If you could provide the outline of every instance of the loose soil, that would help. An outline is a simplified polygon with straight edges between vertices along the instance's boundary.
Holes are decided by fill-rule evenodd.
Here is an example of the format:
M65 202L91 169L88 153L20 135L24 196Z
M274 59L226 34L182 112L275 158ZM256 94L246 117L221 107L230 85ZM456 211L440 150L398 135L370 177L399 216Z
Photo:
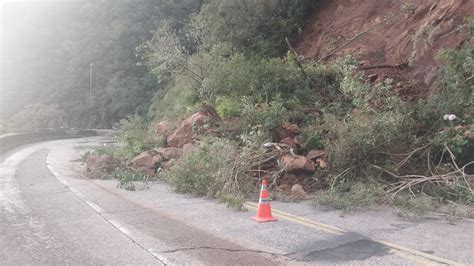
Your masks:
M332 61L342 56L353 55L361 59L361 68L374 84L388 78L394 79L398 95L407 100L419 97L427 97L435 81L440 62L436 60L436 56L441 49L459 47L467 39L469 30L466 26L466 17L474 14L474 1L466 0L414 0L404 1L382 0L323 0L307 23L296 46L296 51L308 59L317 61L322 58L326 61ZM338 50L329 56L334 50Z

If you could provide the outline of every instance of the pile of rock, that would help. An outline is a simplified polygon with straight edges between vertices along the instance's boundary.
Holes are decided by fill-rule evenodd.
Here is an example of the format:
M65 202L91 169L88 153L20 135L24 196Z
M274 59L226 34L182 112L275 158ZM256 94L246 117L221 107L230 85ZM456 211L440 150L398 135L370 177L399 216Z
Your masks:
M109 173L121 165L121 161L111 156L105 155L91 155L87 157L86 166L87 166L86 171L94 175L102 173Z
M283 192L299 198L306 198L306 193L303 188L304 183L307 178L313 176L318 169L327 169L329 166L328 162L324 159L325 155L324 150L311 150L308 152L303 153L301 149L300 132L298 125L285 122L281 126L277 131L277 134L280 140L280 144L290 148L290 153L284 154L278 160L279 167L284 173L282 177L278 179L278 189Z
M161 168L165 170L171 169L182 156L194 148L194 137L196 133L202 133L206 130L204 126L208 118L203 112L198 112L183 120L173 131L174 125L168 121L163 121L157 124L154 128L157 135L166 139L166 146L143 152L131 160L128 165L132 168L148 176L152 176L156 175L157 169Z
M305 181L311 179L319 169L325 169L329 167L323 150L312 150L308 152L303 152L300 140L300 130L297 124L285 122L281 126L277 131L277 135L279 139L279 146L285 147L286 152L279 153L276 159L264 163L258 167L273 172L283 173L277 181L278 189L286 193L302 198L306 198L306 191L302 188L307 188ZM180 124L176 125L168 121L163 121L157 124L154 128L154 132L158 135L166 139L166 146L143 152L125 164L146 176L155 176L158 169L170 170L183 155L194 148L195 134L212 134L212 129L207 124L209 121L209 116L202 112L197 112L182 121ZM95 171L98 169L104 169L108 171L121 162L111 157L101 157L93 156L88 159L88 171Z

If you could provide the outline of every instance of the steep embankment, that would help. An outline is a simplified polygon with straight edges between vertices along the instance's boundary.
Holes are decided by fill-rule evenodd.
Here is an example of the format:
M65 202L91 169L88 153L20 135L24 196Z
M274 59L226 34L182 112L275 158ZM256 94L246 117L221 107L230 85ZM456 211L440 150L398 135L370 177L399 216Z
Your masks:
M322 59L331 61L341 56L353 55L361 59L361 69L365 70L368 77L375 83L388 77L395 80L396 92L405 99L410 99L416 96L427 96L435 79L439 64L436 60L436 55L441 49L458 47L465 40L469 30L465 25L465 17L474 14L474 1L464 0L412 0L408 1L374 0L359 1L355 0L332 0L323 2L308 21L297 45L297 51L305 57L316 61Z

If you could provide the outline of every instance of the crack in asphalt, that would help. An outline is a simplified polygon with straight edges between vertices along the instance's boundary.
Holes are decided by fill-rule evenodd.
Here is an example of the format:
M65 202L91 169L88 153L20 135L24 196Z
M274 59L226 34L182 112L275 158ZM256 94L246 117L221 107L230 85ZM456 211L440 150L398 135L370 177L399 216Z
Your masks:
M289 260L295 260L291 258L288 256L295 254L295 252L283 253L270 252L266 251L250 249L235 249L218 247L206 246L198 246L196 247L187 247L169 250L163 251L159 253L173 253L183 251L195 250L202 249L213 250L217 250L229 252L247 252L261 254L265 254L280 257L284 257L288 259Z
M156 260L164 265L167 265L167 263L141 244L128 234L124 232L115 224L101 213L94 209L93 209L96 213L97 215L103 219L117 230L127 238L133 243L153 257ZM72 190L70 186L66 186L61 182L59 182L63 187L74 195L87 206L90 207L90 206L84 198L78 195ZM60 178L54 174L49 164L45 163L51 175L59 181L60 181ZM46 157L48 157L51 150L49 150Z

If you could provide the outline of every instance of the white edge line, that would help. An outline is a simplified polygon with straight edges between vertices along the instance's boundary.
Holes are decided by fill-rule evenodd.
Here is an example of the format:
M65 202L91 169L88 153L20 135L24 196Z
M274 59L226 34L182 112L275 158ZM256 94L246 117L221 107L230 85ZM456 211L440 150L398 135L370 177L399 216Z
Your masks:
M92 208L98 213L99 213L99 214L104 212L104 211L101 207L94 203L86 200L84 202Z

